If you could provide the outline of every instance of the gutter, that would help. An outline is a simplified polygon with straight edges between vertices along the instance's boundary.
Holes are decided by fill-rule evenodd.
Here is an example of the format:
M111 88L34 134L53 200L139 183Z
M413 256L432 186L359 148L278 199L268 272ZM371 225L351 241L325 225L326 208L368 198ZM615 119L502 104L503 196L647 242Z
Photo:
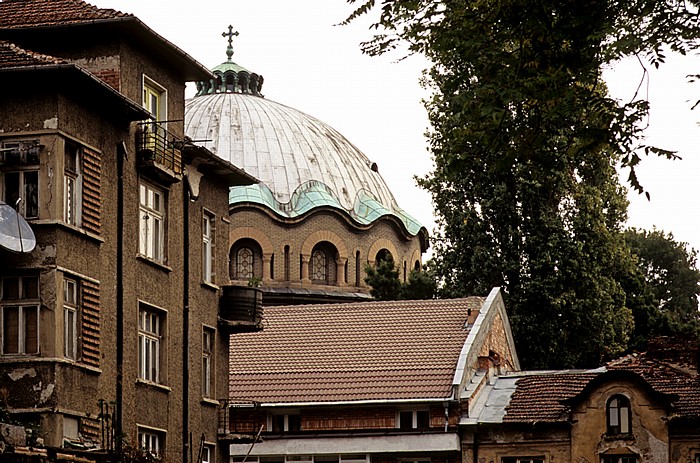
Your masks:
M403 404L430 403L438 403L443 404L447 402L455 400L451 395L445 398L408 399L390 399L370 400L348 401L314 402L296 402L270 403L258 402L259 406L269 408L292 407L317 406L334 406L357 405L375 405L392 404L390 405Z

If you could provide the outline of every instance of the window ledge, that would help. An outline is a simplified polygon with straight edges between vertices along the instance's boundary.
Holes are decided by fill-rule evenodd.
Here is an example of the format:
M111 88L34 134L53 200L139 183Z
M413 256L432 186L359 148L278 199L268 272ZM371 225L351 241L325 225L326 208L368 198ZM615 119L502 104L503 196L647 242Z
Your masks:
M167 272L172 272L173 270L171 267L165 264L161 263L141 254L139 254L135 257L139 260L143 262L153 266Z
M104 239L99 236L87 231L86 229L57 220L44 220L34 219L30 221L32 225L45 226L55 226L64 229L73 233L79 235L98 243L103 243Z
M211 290L217 292L221 289L220 288L219 286L212 283L206 281L202 281L201 284L201 285L203 288Z
M84 370L90 373L100 374L103 372L100 368L76 361L60 357L39 357L38 354L4 354L0 356L0 364L11 363L46 363L63 364Z
M166 392L170 392L173 391L171 387L139 378L135 381L137 385L142 385L150 387Z
M213 406L219 407L221 405L219 402L219 401L209 398L202 398L200 402L201 402L202 405Z

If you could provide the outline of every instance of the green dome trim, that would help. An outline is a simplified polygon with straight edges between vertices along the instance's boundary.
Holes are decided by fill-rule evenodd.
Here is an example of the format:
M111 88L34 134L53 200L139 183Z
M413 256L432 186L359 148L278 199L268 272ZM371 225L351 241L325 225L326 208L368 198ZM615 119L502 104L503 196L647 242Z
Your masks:
M245 203L252 203L265 206L279 216L285 218L297 218L317 208L324 207L329 207L341 210L347 213L357 222L363 225L369 225L386 216L393 216L399 219L412 236L417 236L423 227L420 223L403 210L395 205L390 209L381 204L370 192L363 190L358 193L352 210L344 209L330 187L319 181L309 181L297 187L288 203L281 203L275 199L273 193L265 184L261 183L255 185L232 187L229 192L229 204L233 205Z

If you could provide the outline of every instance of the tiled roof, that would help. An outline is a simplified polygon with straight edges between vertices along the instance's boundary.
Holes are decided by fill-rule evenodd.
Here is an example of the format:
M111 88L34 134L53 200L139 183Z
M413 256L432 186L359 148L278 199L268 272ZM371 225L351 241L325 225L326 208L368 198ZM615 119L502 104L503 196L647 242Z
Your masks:
M292 403L418 399L436 399L449 397L459 355L469 332L467 325L468 311L472 310L468 323L473 323L485 298L472 297L452 300L375 302L340 304L266 307L264 330L258 333L238 334L231 337L230 363L231 371L230 395L232 399L252 400L264 403Z
M8 68L30 66L36 66L58 64L65 64L63 60L50 56L32 52L21 48L9 42L0 40L0 68Z
M687 365L664 361L641 354L633 354L609 363L608 370L625 370L632 371L642 376L655 390L665 393L678 395L679 399L673 403L675 416L685 416L700 417L700 378L696 367L692 369Z
M76 23L125 17L129 17L133 15L123 13L116 10L100 8L80 0L5 0L0 2L0 28L19 28L31 26L71 24Z
M628 371L638 374L657 392L677 395L679 399L673 402L673 415L679 417L700 417L700 378L696 364L687 358L692 346L686 346L685 355L679 356L677 352L664 345L664 351L651 351L644 353L635 353L611 362L606 367L606 371ZM504 422L542 422L565 421L568 417L568 407L562 402L579 394L589 382L602 373L574 373L562 371L545 374L527 373L516 382L516 387L505 410Z
M596 377L597 373L581 373L557 372L549 374L537 374L525 376L517 380L516 388L507 407L503 422L548 422L565 421L568 417L567 413L568 409L561 401L574 396L582 391L589 381Z

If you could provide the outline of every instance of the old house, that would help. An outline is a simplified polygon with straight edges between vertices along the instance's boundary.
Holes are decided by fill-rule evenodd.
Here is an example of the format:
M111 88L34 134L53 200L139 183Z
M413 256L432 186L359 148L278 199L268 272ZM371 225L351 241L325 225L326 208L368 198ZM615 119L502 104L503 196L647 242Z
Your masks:
M485 388L483 395L470 414L461 419L463 454L463 461L511 463L578 462L613 463L665 462L676 463L694 463L700 461L700 378L698 374L698 343L661 338L652 343L647 352L628 355L596 370L509 373L499 377Z
M194 459L206 462L227 460L228 446L221 444L220 403L228 390L228 337L233 332L259 329L255 311L240 316L228 284L228 187L253 183L257 180L184 137L184 83L213 78L207 69L133 16L109 9L100 9L80 0L14 0L0 2L0 199L18 209L36 235L36 248L20 254L0 247L0 406L6 419L34 432L13 437L10 446L67 449L113 450L127 444L145 449L170 461Z
M268 462L392 462L426 461L461 462L460 417L491 378L519 368L502 297L497 288L487 296L448 300L373 302L319 305L265 307L265 330L252 336L243 334L232 338L231 347L238 354L231 357L231 398L229 422L232 433L260 434L263 440L256 442L234 442L231 446L232 461Z

